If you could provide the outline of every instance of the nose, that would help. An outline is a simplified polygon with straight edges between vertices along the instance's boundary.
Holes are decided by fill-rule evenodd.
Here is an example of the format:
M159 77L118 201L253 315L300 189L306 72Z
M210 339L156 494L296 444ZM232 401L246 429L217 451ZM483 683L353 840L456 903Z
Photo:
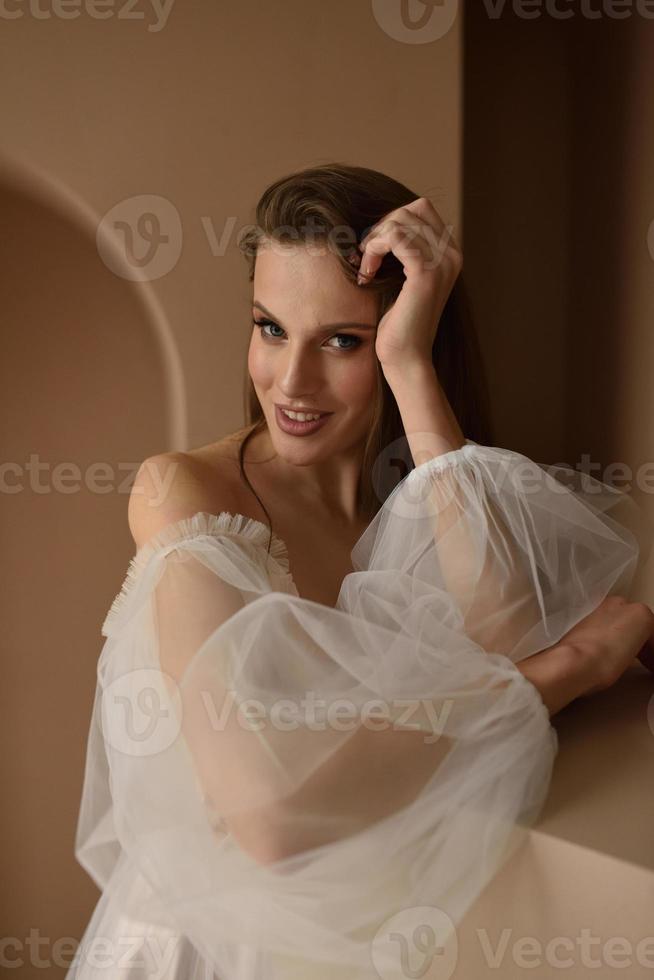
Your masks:
M295 348L290 343L279 360L279 368L278 387L289 400L312 395L320 386L320 369L317 355L307 347L299 345Z

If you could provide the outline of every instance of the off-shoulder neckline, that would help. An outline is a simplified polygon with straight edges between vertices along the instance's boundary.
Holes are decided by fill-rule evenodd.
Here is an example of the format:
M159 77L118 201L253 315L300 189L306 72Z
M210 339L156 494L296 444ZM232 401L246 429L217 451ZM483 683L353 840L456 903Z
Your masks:
M153 556L173 547L182 540L225 534L244 538L262 547L266 554L279 568L278 577L283 580L285 585L297 589L290 567L289 552L286 542L274 531L261 521L236 512L224 511L216 513L200 510L189 516L167 524L140 546L130 560L122 587L112 603L103 623L101 633L107 635L119 616L142 571ZM413 468L406 479L414 479L432 472L438 472L475 453L479 446L470 439L463 446L428 460ZM364 530L357 544L368 531ZM268 552L268 540L271 546Z
M114 599L104 620L101 631L103 635L108 635L120 614L142 571L154 556L171 550L181 542L203 537L212 537L219 534L239 537L251 541L263 549L266 559L272 559L279 569L278 576L285 580L287 584L294 585L290 565L288 548L284 540L261 521L238 513L222 511L217 514L206 511L198 511L192 515L167 524L140 546L130 560L121 590ZM270 551L266 548L270 538Z
M140 564L154 553L182 538L224 533L242 536L258 544L270 541L270 555L286 573L290 570L288 548L284 540L274 531L261 521L236 512L224 510L217 513L201 510L191 516L179 519L166 525L144 543L136 552L132 560Z

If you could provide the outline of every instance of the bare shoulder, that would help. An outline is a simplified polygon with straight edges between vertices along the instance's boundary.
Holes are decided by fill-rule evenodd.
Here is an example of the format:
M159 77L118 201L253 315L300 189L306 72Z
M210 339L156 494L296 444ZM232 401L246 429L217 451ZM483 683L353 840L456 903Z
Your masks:
M128 524L137 549L167 525L192 516L200 511L217 514L223 511L239 512L240 501L234 460L221 454L214 455L193 450L188 452L165 452L148 457L140 465L131 490L128 506Z

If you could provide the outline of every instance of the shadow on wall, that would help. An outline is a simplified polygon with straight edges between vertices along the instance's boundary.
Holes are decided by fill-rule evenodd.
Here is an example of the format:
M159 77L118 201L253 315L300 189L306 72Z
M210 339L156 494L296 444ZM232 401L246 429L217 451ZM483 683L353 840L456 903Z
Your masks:
M74 858L73 850L97 660L102 645L101 622L121 583L133 546L127 523L128 492L139 463L152 452L184 448L183 401L169 335L147 285L131 282L108 270L96 251L94 218L47 179L0 164L2 338L0 436L2 448L2 582L0 605L4 644L1 725L3 802L0 833L5 852L0 918L4 936L14 938L8 957L24 964L13 976L32 976L35 955L50 963L48 977L63 976L72 951L57 962L56 939L81 936L99 893ZM27 945L32 930L45 939L40 948Z

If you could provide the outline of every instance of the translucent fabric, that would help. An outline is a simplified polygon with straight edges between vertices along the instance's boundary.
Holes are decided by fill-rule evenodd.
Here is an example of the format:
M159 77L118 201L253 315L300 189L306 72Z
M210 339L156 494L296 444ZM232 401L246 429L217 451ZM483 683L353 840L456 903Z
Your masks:
M628 495L565 467L549 471L516 452L468 442L464 446L418 465L395 489L352 549L352 572L345 577L334 609L298 596L284 542L274 535L268 556L269 528L240 514L200 512L166 527L138 551L104 623L75 856L103 891L68 976L242 980L407 977L398 952L398 933L416 928L425 907L439 909L454 927L542 809L558 743L542 698L516 667L517 662L555 643L609 593L626 593L638 563L649 555L653 530Z

